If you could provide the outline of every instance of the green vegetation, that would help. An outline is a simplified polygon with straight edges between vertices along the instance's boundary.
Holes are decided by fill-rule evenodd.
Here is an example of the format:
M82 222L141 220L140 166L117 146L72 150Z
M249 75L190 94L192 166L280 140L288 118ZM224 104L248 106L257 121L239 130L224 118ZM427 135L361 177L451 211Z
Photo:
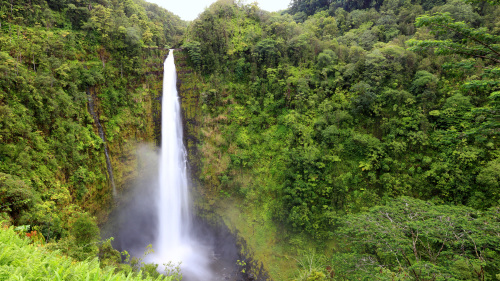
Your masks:
M201 160L197 170L202 193L206 196L199 205L205 208L216 208L247 242L248 248L276 280L298 279L303 280L361 280L365 278L423 280L493 280L498 276L498 207L500 203L498 161L499 108L500 10L498 3L451 1L336 1L297 0L291 2L290 9L279 14L262 11L257 6L233 1L217 1L188 27L183 45L196 78L185 78L190 81L199 81L199 112L195 129L189 133L198 139L197 156ZM379 211L387 214L387 219L374 217ZM396 208L404 202L408 210ZM445 219L449 224L439 226Z
M155 278L144 275L139 272L140 275L130 272L128 274L120 273L115 273L116 269L113 267L100 268L98 258L77 262L70 258L63 256L59 252L49 251L43 247L30 244L30 239L19 237L12 227L8 228L3 228L0 232L0 279L5 280L110 280L118 281L123 280L177 280L172 277L159 276Z
M356 265L370 272L371 267L378 266L380 279L410 276L418 280L425 279L432 275L435 280L441 279L470 280L495 280L499 266L499 251L500 237L496 234L500 233L500 209L496 207L483 212L471 208L445 205L434 205L433 203L405 197L391 201L387 205L370 208L369 212L351 215L347 216L338 231L344 237L347 253L339 255L334 267L339 275L349 276L350 270L342 259L351 259L350 264L354 261ZM367 274L357 273L359 277ZM370 273L375 275L375 270Z
M354 1L292 0L288 10L269 14L254 4L225 0L216 2L188 26L172 13L141 0L36 0L22 1L0 0L0 217L32 241L16 237L11 227L0 231L0 273L10 279L49 276L119 280L141 276L137 272L142 264L144 278L159 278L155 265L145 265L138 259L121 266L122 255L111 247L110 241L100 241L97 223L105 221L113 200L104 155L104 145L96 125L97 119L103 126L116 183L119 190L136 176L135 144L155 141L153 118L160 106L155 100L163 82L158 77L167 48L182 45L185 51L178 53L180 85L186 122L189 158L198 181L196 203L199 208L215 209L246 242L245 251L261 262L274 280L492 280L500 278L499 249L500 157L499 146L500 114L500 6L498 0L398 1ZM113 265L128 275L112 275L114 269L97 269ZM174 279L179 278L175 267L169 267Z
M38 240L47 243L46 247L81 261L99 257L102 265L119 266L122 256L110 247L109 242L102 242L97 224L105 221L113 201L104 153L104 145L95 122L100 121L104 129L116 183L120 189L136 176L136 144L140 142L154 143L153 113L155 106L154 101L163 84L156 72L161 71L165 49L176 44L184 32L185 24L175 15L155 5L141 1L122 1L38 0L20 1L0 0L0 219L12 225L30 225ZM78 269L70 269L71 259L56 259L54 254L38 265L54 266L59 262L64 264L53 270L72 271L81 275L87 270L91 279L121 280L110 275L109 271L98 271L98 262L81 263ZM17 268L19 274L8 278L14 279L20 276L32 280L27 273L29 269ZM10 261L17 267L24 264L21 255ZM46 252L37 252L38 258ZM27 262L36 267L39 263Z

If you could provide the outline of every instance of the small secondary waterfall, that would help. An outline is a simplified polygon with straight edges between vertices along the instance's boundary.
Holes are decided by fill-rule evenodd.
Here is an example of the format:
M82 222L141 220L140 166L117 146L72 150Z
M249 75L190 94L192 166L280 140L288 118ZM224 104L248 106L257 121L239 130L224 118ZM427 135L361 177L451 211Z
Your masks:
M94 97L91 93L89 89L87 89L89 112L92 116L97 126L99 135L102 140L104 144L104 148L106 163L108 174L112 189L114 199L115 198L116 200L117 194L116 187L115 185L112 166L111 163L105 135L103 128L99 120L99 117L94 108Z
M183 274L189 276L189 280L210 280L209 260L202 248L190 234L191 217L186 164L187 166L186 151L183 144L182 120L180 104L176 86L177 75L174 60L173 50L171 50L164 64L164 72L162 106L161 135L161 148L159 168L159 177L158 216L158 235L157 240L153 247L155 251L152 261L162 265L170 261L182 263L181 267Z

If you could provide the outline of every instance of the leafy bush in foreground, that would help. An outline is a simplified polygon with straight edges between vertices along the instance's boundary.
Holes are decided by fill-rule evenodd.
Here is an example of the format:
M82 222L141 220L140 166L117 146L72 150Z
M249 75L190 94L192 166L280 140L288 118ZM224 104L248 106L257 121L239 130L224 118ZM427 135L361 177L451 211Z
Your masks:
M130 273L126 275L122 273L114 274L115 267L107 267L102 270L99 266L99 261L96 259L80 262L76 262L72 259L61 255L57 251L51 252L41 247L37 247L29 244L29 240L21 238L18 236L12 227L0 230L0 280L104 280L111 280L115 281L126 280L172 280L172 277L161 276L157 278L144 277L146 278L137 277L143 274Z

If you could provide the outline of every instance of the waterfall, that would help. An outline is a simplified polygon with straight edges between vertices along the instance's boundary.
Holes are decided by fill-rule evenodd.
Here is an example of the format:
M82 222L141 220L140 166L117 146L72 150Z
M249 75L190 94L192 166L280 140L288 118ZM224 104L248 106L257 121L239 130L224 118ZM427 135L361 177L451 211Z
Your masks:
M104 131L102 126L99 120L99 117L94 108L94 95L90 93L92 92L87 88L88 104L88 108L89 112L92 116L97 126L99 135L103 142L104 146L105 157L107 169L108 174L112 189L113 195L113 196L116 200L117 194L116 188L114 180L113 171L110 159L109 154L107 143Z
M161 140L161 150L159 170L159 184L160 188L158 209L159 219L158 251L163 252L168 252L163 254L174 255L177 247L182 244L182 238L186 236L188 232L190 216L189 211L189 201L186 168L186 152L183 144L182 127L182 123L179 99L176 87L176 80L177 76L174 61L173 50L171 50L164 64L164 78L162 103Z
M161 148L159 168L159 194L157 200L158 208L158 234L156 244L152 244L155 253L151 260L161 265L170 261L181 262L181 268L184 274L188 274L190 280L210 280L210 271L208 267L208 261L202 248L190 234L191 219L189 194L187 176L187 157L183 142L183 136L181 110L176 84L177 76L174 60L173 50L171 50L164 64L164 72L161 123Z

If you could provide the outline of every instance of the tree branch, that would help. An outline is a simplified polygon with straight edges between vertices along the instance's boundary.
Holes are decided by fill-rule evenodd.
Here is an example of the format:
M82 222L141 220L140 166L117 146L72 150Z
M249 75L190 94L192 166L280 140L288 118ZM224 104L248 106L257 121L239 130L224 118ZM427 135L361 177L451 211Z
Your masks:
M435 24L436 26L444 28L458 33L465 37L470 39L486 47L486 48L490 50L499 57L500 57L500 53L495 50L489 45L485 43L478 39L468 35L458 30L445 25ZM500 63L500 60L496 59L490 58L498 63Z

